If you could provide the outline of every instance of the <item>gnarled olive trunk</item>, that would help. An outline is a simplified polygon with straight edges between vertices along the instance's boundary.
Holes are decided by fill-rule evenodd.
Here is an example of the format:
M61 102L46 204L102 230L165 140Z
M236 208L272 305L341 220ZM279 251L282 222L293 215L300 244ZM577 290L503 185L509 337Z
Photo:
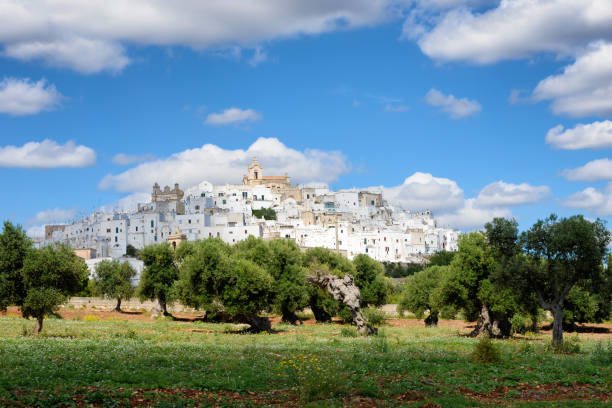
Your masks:
M122 312L121 307L121 298L118 298L117 300L117 304L115 308L115 311L120 313Z
M511 331L511 324L505 316L493 316L487 304L482 304L481 310L479 318L476 326L470 335L474 337L484 335L490 337L506 337L510 335Z
M324 309L311 304L311 306L310 307L317 322L324 323L331 322L332 316L328 313Z
M561 347L563 344L563 310L562 306L556 305L550 308L553 315L554 320L553 322L553 326L552 343L554 347Z
M268 317L261 317L254 314L239 314L234 317L234 321L250 325L250 328L246 331L253 333L267 332L271 332L271 323Z
M34 334L37 335L42 331L43 325L43 320L44 316L40 315L42 316L38 316L36 320L36 326L35 324Z
M431 310L428 316L424 321L425 322L425 326L428 327L437 326L439 318L438 317L438 312L431 312Z
M281 308L282 317L281 321L287 323L294 325L297 325L297 323L303 324L303 322L295 313L295 312L287 310L286 308Z
M365 320L360 311L360 293L359 288L355 285L353 277L347 274L342 278L335 275L325 274L320 275L308 276L308 281L324 289L334 297L334 299L341 302L351 310L353 321L358 328L358 332L362 335L369 335L377 333L377 329L373 327Z

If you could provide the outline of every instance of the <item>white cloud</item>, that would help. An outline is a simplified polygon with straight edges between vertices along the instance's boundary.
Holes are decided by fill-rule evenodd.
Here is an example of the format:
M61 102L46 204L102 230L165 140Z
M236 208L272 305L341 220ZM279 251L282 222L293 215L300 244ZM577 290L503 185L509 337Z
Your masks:
M567 179L571 181L589 181L608 180L612 180L612 160L605 158L591 161L583 166L573 169L565 169L561 174Z
M259 138L248 149L226 150L214 145L210 144L176 153L167 158L146 162L119 174L110 174L104 177L98 187L102 189L113 189L123 192L148 192L156 181L163 185L178 182L185 188L200 183L203 179L216 184L233 183L240 183L252 158L256 156L263 167L264 174L283 174L287 172L295 183L314 181L330 182L336 180L338 176L348 171L349 166L344 155L337 151L324 151L313 149L307 149L300 151L288 147L275 138Z
M145 161L152 160L156 157L152 154L131 155L119 153L112 158L112 162L119 165L128 165L136 163L144 162Z
M253 55L249 61L249 66L250 64L253 68L264 62L268 60L268 56L266 52L260 47L256 47Z
M150 193L142 193L133 193L126 196L114 202L100 207L99 209L100 211L108 213L116 211L122 212L126 211L131 212L138 210L138 204L143 203L147 203L151 201L151 197Z
M234 107L226 109L220 113L210 113L206 118L204 123L211 125L225 125L238 123L245 122L250 122L257 121L262 119L262 115L259 113L251 109L242 109Z
M463 190L459 187L455 181L445 178L438 178L428 173L417 172L405 179L402 185L394 187L381 187L385 198L393 204L409 210L430 210L436 212L443 212L452 211L461 207L464 201Z
M512 214L510 210L506 208L494 207L496 208L482 208L478 206L477 199L472 198L466 200L460 208L453 212L442 214L436 217L440 226L447 226L462 230L472 230L480 228L486 223L497 217L503 217L508 218L512 216Z
M30 237L31 238L44 238L45 230L43 225L37 225L35 226L29 227L26 231L26 235Z
M598 216L612 216L612 183L610 183L603 189L598 189L591 187L585 189L579 192L572 194L561 202L564 206L578 209L582 209Z
M54 209L49 209L38 212L38 213L26 223L29 225L54 223L65 222L73 218L77 215L77 211L74 209L62 209L56 208Z
M486 186L481 190L476 199L476 205L479 207L507 207L534 203L550 196L550 188L546 186L533 186L527 183L515 184L508 183L501 181L497 181Z
M86 1L78 0L50 1L44 0L3 0L0 16L0 42L5 48L5 55L23 59L41 59L46 62L88 73L104 70L119 71L130 62L123 47L127 44L169 46L175 45L215 50L245 47L255 49L260 43L270 40L317 34L338 30L374 25L392 17L394 0L339 0L335 1L271 0L260 2L248 0L202 1L191 0L176 2L149 0Z
M444 15L431 30L417 33L419 46L424 53L432 58L442 61L466 61L484 64L493 63L501 60L523 58L542 52L571 55L594 39L612 39L612 2L605 0L502 0L497 7L481 13L475 13L465 8L454 9ZM409 25L404 29L409 31L413 25Z
M399 105L387 104L384 109L387 112L399 113L404 112L410 110L410 106L404 105Z
M124 69L130 62L122 46L113 42L74 37L69 39L62 39L50 41L38 40L10 44L5 47L4 55L10 57L24 61L41 60L53 66L72 69L82 73L89 74L104 71L118 72Z
M565 129L561 124L547 131L546 142L554 148L567 150L612 148L612 121L607 120L605 121L595 122L588 124L579 124L571 129Z
M96 154L91 148L81 145L76 145L74 142L70 141L63 145L59 145L54 141L46 139L41 142L29 142L20 147L9 145L4 147L0 146L0 167L42 168L79 167L85 167L95 164L96 160Z
M433 106L438 107L452 118L457 119L469 116L477 113L481 111L482 107L477 101L464 98L460 99L451 94L447 95L435 89L432 89L426 94L425 99L427 103Z
M52 110L59 106L63 97L56 89L54 85L45 83L47 82L43 79L33 83L30 79L5 78L0 83L0 113L5 113L16 116L37 114L42 111Z
M542 200L550 195L550 189L546 186L532 186L526 183L518 184L512 184L501 181L495 182L485 186L475 198L465 198L463 191L455 181L445 178L439 178L427 173L416 172L405 180L400 186L392 187L376 187L368 189L382 191L385 199L392 204L404 209L414 211L429 210L433 211L439 226L455 228L462 230L471 230L479 228L496 217L511 217L512 213L509 207L529 204Z
M550 76L541 81L534 90L533 94L534 100L552 100L552 109L554 113L578 117L597 115L606 116L612 114L612 43L598 42L588 48L586 52L578 56L575 62L565 68L562 74Z

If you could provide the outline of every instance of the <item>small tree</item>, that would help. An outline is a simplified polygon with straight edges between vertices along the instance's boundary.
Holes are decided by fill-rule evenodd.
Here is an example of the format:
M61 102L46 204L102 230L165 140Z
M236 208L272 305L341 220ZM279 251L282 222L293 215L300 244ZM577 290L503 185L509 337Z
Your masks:
M130 280L136 275L136 270L127 262L121 262L118 260L103 260L96 266L95 275L93 280L94 294L118 300L114 311L121 312L121 303L122 299L129 299L134 293L134 288Z
M440 312L443 305L440 300L439 289L442 282L449 273L449 266L431 266L422 271L416 273L407 279L400 303L398 305L398 312L409 311L414 313L417 318L423 318L426 311L430 311L425 321L426 326L437 326Z
M429 266L446 266L450 265L456 253L443 250L444 251L439 251L433 254L429 258Z
M0 235L0 310L6 310L7 306L12 305L22 305L26 295L25 288L23 283L22 270L25 259L32 246L31 241L20 226L15 226L7 221L4 225L3 231Z
M31 250L24 263L23 270L23 277L26 294L22 308L23 317L33 317L37 319L35 334L41 333L44 316L53 312L72 295L80 291L86 283L88 274L85 262L76 256L71 248L67 245L60 245L56 246L49 246L44 248Z
M160 244L156 244L147 246L141 250L139 255L145 266L142 274L137 292L141 300L153 300L157 299L164 316L169 316L167 309L167 303L172 300L171 289L174 283L178 278L178 270L174 260L174 252L168 242Z
M354 278L356 286L360 288L361 298L361 307L376 306L380 306L386 303L389 287L385 278L383 265L377 261L364 254L359 254L354 258L353 263L355 270Z
M554 214L544 220L540 220L528 231L522 235L522 241L526 252L531 260L531 268L526 268L519 278L527 281L535 292L542 308L551 312L554 318L552 343L556 347L560 347L563 342L563 308L565 300L572 289L578 283L590 280L597 280L601 274L602 262L608 250L607 246L610 241L610 233L601 220L589 221L580 215L560 219Z

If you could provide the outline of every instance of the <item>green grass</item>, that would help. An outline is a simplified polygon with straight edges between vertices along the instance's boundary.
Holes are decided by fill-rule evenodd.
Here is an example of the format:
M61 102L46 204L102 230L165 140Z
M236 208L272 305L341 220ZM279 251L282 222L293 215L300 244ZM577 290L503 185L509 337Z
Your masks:
M612 393L611 344L580 340L580 352L572 354L556 354L549 351L548 338L534 336L528 340L493 341L501 356L498 363L478 364L470 358L478 340L460 336L453 330L441 328L397 328L385 326L379 335L367 338L341 335L350 326L332 325L300 326L276 325L277 334L248 335L232 333L231 325L177 322L162 320L149 322L46 320L43 335L37 338L23 335L33 328L34 322L16 318L0 318L0 406L71 406L82 404L107 407L126 406L140 399L143 405L174 407L189 406L348 406L369 400L377 406L421 406L428 402L444 407L499 406L609 406ZM525 401L525 396L535 396L543 401ZM564 395L550 396L560 390L568 390Z

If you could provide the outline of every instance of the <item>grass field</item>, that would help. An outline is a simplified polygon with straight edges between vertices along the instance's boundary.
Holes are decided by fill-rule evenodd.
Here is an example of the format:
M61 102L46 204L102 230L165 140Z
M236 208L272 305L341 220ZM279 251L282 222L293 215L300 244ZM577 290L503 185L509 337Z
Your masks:
M249 335L236 333L241 327L225 324L168 321L127 321L115 317L103 320L93 315L76 320L46 319L43 334L37 338L30 335L34 322L15 317L0 317L0 406L95 406L108 407L131 406L185 407L206 406L348 406L367 407L424 406L428 407L509 406L534 406L600 407L612 405L612 344L610 340L575 338L571 354L555 354L548 350L549 334L493 342L502 354L498 363L479 364L472 361L471 354L478 340L462 336L456 329L382 326L379 336L367 338L356 337L353 327L334 324L293 326L276 324L276 334Z

